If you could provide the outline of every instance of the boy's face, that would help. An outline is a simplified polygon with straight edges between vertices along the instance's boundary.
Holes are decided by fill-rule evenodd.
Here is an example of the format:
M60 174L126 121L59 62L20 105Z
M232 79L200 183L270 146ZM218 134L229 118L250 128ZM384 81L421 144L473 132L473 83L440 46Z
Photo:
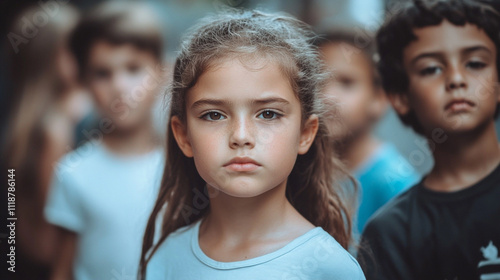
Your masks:
M383 94L374 86L373 67L361 50L353 46L346 43L327 43L320 48L324 62L333 75L332 79L328 84L325 90L327 97L332 97L338 103L341 120L341 126L334 124L330 125L334 133L342 138L351 137L355 137L369 130L374 120L380 117L384 110L386 102Z
M413 110L417 119L427 135L435 128L439 128L448 133L459 133L471 131L489 122L494 122L494 115L499 98L497 65L496 64L497 51L494 43L483 30L474 25L456 26L447 21L443 21L440 25L413 30L418 39L407 46L403 53L404 66L409 78L409 89L407 95L392 96L394 107L401 115Z
M151 117L151 110L158 88L161 83L160 73L157 61L151 53L141 50L130 44L115 45L101 40L94 43L89 52L88 61L85 77L86 82L94 96L98 107L103 117L110 118L117 129L123 131L134 130L143 125L147 125Z

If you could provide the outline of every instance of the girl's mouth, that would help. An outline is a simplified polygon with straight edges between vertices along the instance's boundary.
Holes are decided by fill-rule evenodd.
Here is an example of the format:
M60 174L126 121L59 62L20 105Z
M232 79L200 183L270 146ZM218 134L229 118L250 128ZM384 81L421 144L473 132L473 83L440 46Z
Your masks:
M261 166L260 164L251 158L247 157L235 157L225 164L224 165L225 168L231 171L238 172L250 172L255 170Z

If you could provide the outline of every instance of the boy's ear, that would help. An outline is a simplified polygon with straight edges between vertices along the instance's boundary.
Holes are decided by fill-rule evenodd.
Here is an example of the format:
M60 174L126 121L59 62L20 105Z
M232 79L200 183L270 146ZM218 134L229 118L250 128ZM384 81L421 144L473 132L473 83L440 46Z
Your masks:
M170 123L174 137L178 145L186 157L193 157L192 147L187 134L187 130L185 124L177 117L179 116L173 116Z
M299 154L301 155L306 154L312 144L313 143L317 133L319 125L319 120L317 115L313 114L305 122L301 133L299 146L298 153Z
M410 110L410 108L407 95L406 94L390 93L386 95L388 96L388 98L396 112L400 115L406 115Z

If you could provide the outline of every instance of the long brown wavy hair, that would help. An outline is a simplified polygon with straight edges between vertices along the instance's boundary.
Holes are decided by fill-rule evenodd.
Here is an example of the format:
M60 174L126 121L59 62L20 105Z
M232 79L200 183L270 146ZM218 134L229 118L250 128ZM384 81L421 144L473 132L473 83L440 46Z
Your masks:
M193 28L182 44L174 66L173 81L167 94L170 99L170 121L174 115L185 121L186 95L195 84L202 73L222 59L260 56L277 62L290 81L300 101L303 121L313 114L319 115L319 128L315 139L309 151L303 155L299 155L287 182L286 197L299 213L316 226L320 226L337 240L346 250L352 241L351 231L352 227L351 217L355 204L356 184L349 184L349 189L338 181L353 177L348 175L334 151L334 147L323 116L333 108L325 108L321 96L321 91L328 76L324 72L316 48L311 44L314 35L307 25L298 20L286 15L265 13L257 11L230 10L206 18ZM209 201L202 206L199 200L200 194L207 194L206 184L195 168L194 160L183 155L173 136L170 125L167 133L166 164L159 194L146 228L140 262L140 279L145 278L146 267L153 254L171 233L182 227L192 224L205 216L209 210ZM155 238L156 222L162 218L160 239Z

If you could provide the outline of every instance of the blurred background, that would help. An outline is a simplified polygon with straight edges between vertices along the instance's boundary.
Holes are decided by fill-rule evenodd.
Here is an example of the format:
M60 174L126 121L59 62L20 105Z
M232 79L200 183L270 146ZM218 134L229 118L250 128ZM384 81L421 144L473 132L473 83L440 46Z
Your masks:
M222 6L227 6L247 8L257 8L267 11L281 11L291 14L316 28L324 30L332 26L340 26L355 27L359 30L375 31L383 19L386 7L396 1L382 0L284 0L263 1L255 0L202 0L166 1L143 1L153 6L163 24L163 33L165 37L165 61L172 61L175 57L177 48L183 33L199 19L208 13L215 12ZM375 131L379 138L394 143L397 148L420 173L426 173L432 165L432 160L425 144L412 130L402 125L393 111L389 109L382 119L377 125ZM38 6L40 10L44 11L41 3L47 3L52 1L10 1L0 1L2 35L3 43L0 47L1 61L7 62L9 54L15 43L10 42L7 35L12 31L12 23L24 9L30 6ZM8 63L0 63L0 86L1 90L0 101L0 107L2 133L5 133L7 117L13 98L10 94L14 85ZM53 1L65 6L73 7L78 12L83 12L104 1L98 0L90 0L86 1L78 0L68 1ZM22 52L30 43L18 42L15 48ZM65 25L64 20L71 21L71 18L61 20L61 25ZM125 6L127 1L123 1Z
M67 40L82 14L105 1L99 0L0 0L0 31L1 37L0 54L0 145L2 152L1 170L16 167L19 200L17 211L25 213L24 226L17 234L27 247L37 248L35 253L26 251L26 265L45 271L40 260L50 258L42 253L50 244L33 240L44 240L42 228L42 213L55 162L62 156L90 139L84 132L97 125L99 119L92 97L79 81L78 67L67 47ZM160 22L164 42L163 61L167 73L173 62L182 37L197 20L226 6L251 9L255 8L271 12L278 11L288 13L309 24L316 30L347 29L361 37L365 34L373 34L381 24L385 15L390 8L403 2L394 0L228 0L173 0L153 1L141 1L151 7ZM432 166L432 158L426 140L401 123L393 110L388 106L383 111L379 121L373 124L373 133L380 141L392 144L420 176L426 174ZM155 107L154 120L159 133L164 135L165 115L161 105ZM6 246L7 233L2 229L0 245ZM2 220L6 220L6 211L1 209ZM498 6L500 1L484 0ZM135 1L119 1L125 6ZM55 136L48 139L45 135ZM500 126L497 121L497 132Z

